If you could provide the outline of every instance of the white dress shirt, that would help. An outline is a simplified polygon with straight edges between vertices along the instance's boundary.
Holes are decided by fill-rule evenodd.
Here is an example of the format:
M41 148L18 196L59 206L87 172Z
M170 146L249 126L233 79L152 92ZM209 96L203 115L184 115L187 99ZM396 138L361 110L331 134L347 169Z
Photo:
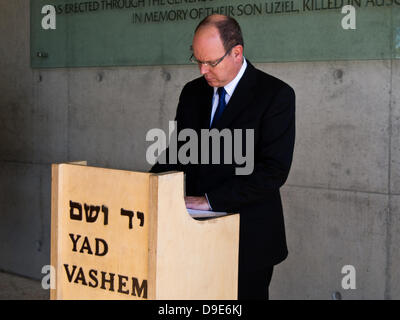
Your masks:
M243 63L238 73L234 79L224 87L226 91L225 99L226 105L227 105L237 85L244 73L247 66L247 63L245 58L243 56ZM212 100L212 109L210 121L210 127L216 111L217 107L218 107L219 97L217 90L218 90L218 87L213 87L214 89L214 94Z

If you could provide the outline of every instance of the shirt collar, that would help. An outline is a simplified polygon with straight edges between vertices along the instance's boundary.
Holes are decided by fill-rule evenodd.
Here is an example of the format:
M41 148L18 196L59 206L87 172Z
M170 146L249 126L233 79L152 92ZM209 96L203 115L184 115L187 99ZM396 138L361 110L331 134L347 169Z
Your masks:
M224 86L224 87L226 91L229 96L233 96L232 95L237 85L244 73L247 66L247 63L245 58L243 56L243 62L241 68L236 76L231 82ZM218 87L214 87L214 94L218 93L217 92Z

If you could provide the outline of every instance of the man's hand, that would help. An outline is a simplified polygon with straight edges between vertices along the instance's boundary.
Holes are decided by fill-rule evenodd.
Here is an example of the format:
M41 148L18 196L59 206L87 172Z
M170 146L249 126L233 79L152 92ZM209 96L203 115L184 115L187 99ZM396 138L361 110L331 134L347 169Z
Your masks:
M208 202L205 196L199 197L192 196L188 196L184 198L185 200L186 207L189 209L206 210L204 211L210 210Z

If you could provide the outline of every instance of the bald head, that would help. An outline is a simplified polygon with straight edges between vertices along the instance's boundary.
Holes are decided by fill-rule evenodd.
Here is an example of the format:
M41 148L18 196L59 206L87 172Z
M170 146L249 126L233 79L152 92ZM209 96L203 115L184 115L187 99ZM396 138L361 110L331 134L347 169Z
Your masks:
M227 16L219 14L212 14L203 19L196 28L195 31L196 32L200 27L210 25L214 25L218 22L225 21L229 18Z
M198 25L195 30L195 34L202 29L205 28L213 27L217 29L225 50L229 50L231 48L236 45L240 45L244 48L244 43L242 35L241 29L237 21L233 17L217 14L213 14L203 19Z

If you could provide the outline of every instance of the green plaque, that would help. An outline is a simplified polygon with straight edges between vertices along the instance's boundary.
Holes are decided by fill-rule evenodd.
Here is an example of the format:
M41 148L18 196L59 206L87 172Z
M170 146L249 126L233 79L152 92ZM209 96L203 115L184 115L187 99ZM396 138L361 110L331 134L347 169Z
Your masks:
M245 56L254 62L386 59L400 59L400 0L289 0L285 1L229 0L101 0L97 1L51 0L31 0L31 64L33 68L64 67L187 64L190 54L189 48L191 44L194 29L201 19L212 13L219 13L233 16L241 25L245 43Z

